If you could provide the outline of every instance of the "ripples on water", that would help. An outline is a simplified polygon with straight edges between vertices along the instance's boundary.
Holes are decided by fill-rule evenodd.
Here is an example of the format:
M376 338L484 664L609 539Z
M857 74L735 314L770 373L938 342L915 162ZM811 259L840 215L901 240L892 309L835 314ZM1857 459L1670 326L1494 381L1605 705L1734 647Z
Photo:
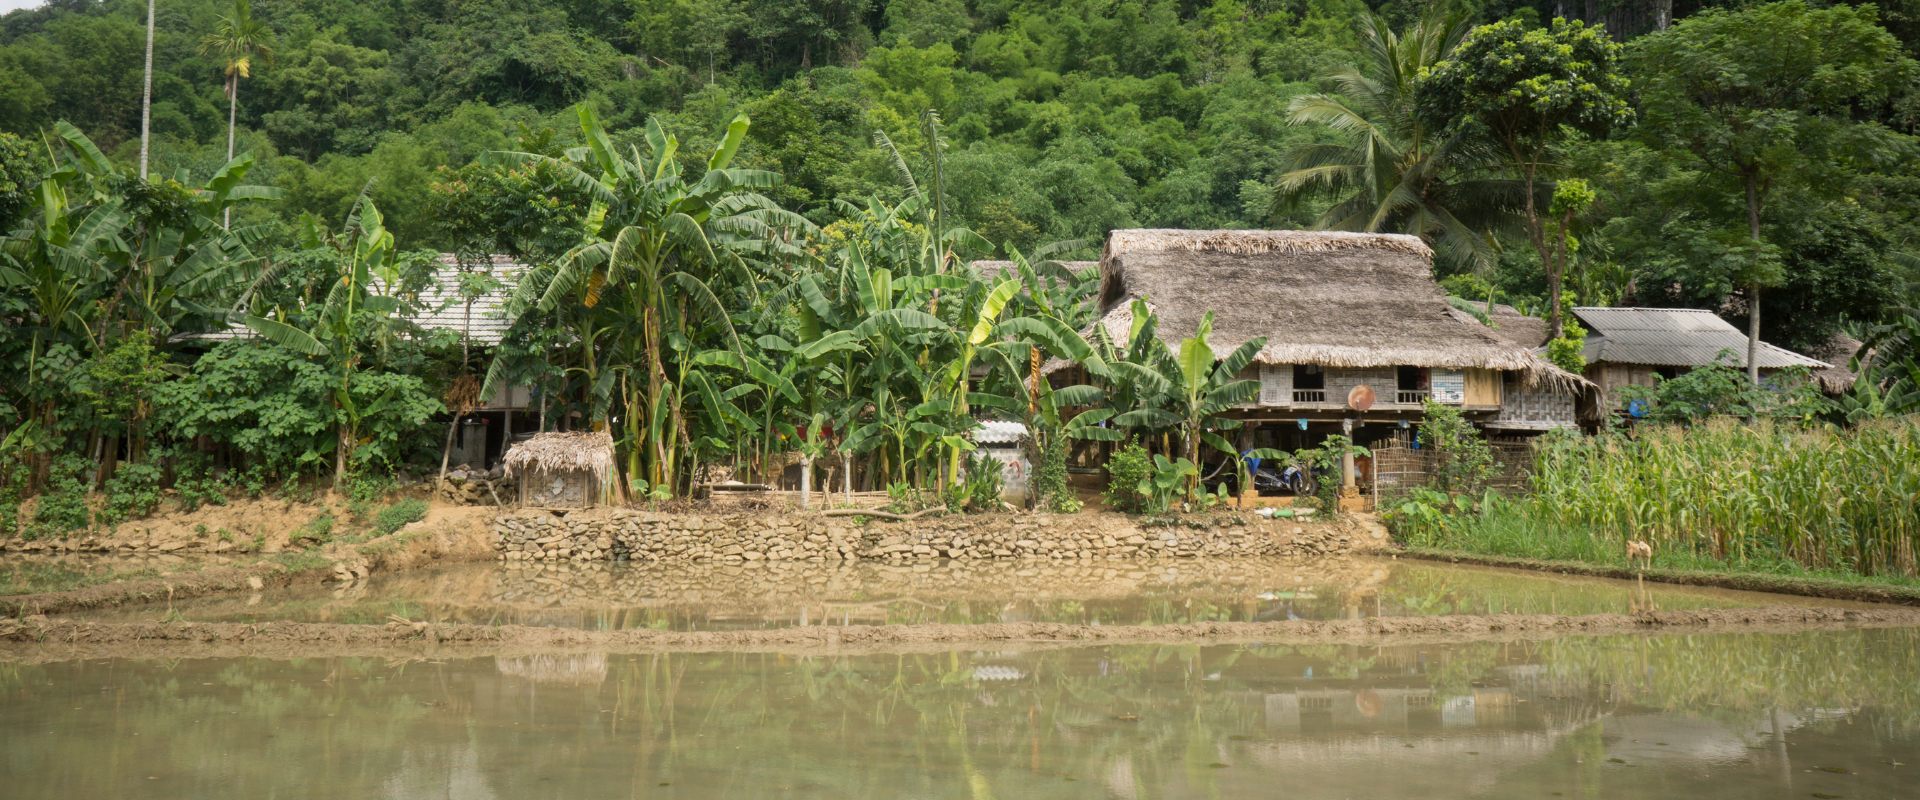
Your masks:
M557 654L434 660L360 658L105 660L0 667L0 784L9 798L531 798L648 797L713 798L1351 798L1492 797L1697 798L1912 796L1920 763L1920 633L1897 629L1796 634L1577 638L1534 643L1402 647L1140 646L799 658L772 654Z

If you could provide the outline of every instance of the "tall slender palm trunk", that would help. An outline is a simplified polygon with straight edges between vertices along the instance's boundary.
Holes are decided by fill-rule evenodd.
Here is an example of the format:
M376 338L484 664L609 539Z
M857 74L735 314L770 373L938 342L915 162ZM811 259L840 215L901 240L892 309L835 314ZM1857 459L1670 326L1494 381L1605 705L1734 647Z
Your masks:
M145 59L141 113L141 142L139 156L139 179L145 181L148 169L150 142L150 115L154 33L155 29L155 0L149 0L146 30Z
M237 111L237 97L239 85L239 81L236 77L231 80L228 93L230 101L229 120L229 132L227 142L227 161L231 162L234 156L235 142L235 131ZM230 229L231 217L231 207L223 209L223 229Z

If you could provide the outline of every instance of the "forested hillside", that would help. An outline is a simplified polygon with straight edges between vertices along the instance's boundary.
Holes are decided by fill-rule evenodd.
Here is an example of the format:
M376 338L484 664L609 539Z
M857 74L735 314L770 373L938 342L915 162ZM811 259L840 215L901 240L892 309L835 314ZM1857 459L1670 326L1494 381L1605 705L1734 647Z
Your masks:
M260 156L251 180L286 188L287 201L247 212L291 220L306 210L338 219L367 180L403 247L453 248L428 187L488 150L513 147L517 137L557 130L552 148L571 143L573 103L593 104L618 142L635 140L646 117L659 116L695 153L710 145L737 111L753 119L743 162L785 175L773 198L823 225L838 217L835 200L899 199L903 188L872 138L882 130L906 153L923 152L922 111L938 110L948 148L943 182L955 221L1002 245L1098 236L1112 227L1309 227L1337 196L1275 193L1301 142L1346 142L1344 133L1320 124L1289 124L1289 103L1338 86L1326 77L1370 59L1361 24L1373 12L1394 32L1416 23L1423 6L1396 0L1372 7L1364 0L1051 2L935 0L423 0L260 0L253 14L271 32L271 63L257 58L237 102L239 149ZM1682 136L1625 123L1597 141L1574 141L1553 156L1600 193L1574 224L1584 228L1568 278L1583 302L1608 302L1637 287L1639 303L1713 304L1733 289L1730 263L1745 222L1738 183L1682 150ZM1769 179L1768 238L1777 245L1795 307L1777 320L1808 314L1805 329L1768 331L1798 345L1818 339L1844 311L1877 308L1893 300L1890 251L1914 250L1920 187L1911 140L1920 112L1911 80L1846 100L1848 116L1875 124L1832 158L1802 159ZM134 0L58 0L0 19L0 128L32 139L58 119L71 122L119 160L136 154L145 5ZM153 112L154 172L208 175L224 161L226 109L220 57L199 47L231 5L224 0L163 0L158 5ZM1690 3L1495 3L1469 9L1473 22L1582 17L1629 41L1701 9ZM1518 234L1500 248L1498 279L1520 297L1545 294L1539 259ZM1909 56L1920 46L1919 6L1908 0L1869 12ZM1491 177L1498 164L1440 164L1442 186Z
M152 510L163 481L188 498L210 490L195 477L216 465L255 492L268 480L332 473L333 485L446 464L456 429L446 420L476 407L502 385L532 392L522 423L612 435L625 498L661 498L693 491L704 466L722 461L765 477L785 458L860 459L869 485L975 492L991 507L992 486L966 487L968 436L981 418L1021 417L1046 475L1065 481L1066 441L1157 440L1153 503L1163 509L1207 452L1236 455L1218 412L1252 395L1258 382L1235 379L1256 350L1176 359L1170 345L1142 332L1118 341L1097 329L1091 295L1097 282L1050 259L1091 258L1113 228L1304 228L1419 234L1460 312L1484 315L1493 302L1547 318L1546 357L1576 373L1585 366L1567 304L1708 308L1769 341L1847 363L1848 333L1867 342L1860 380L1838 398L1770 399L1813 384L1725 379L1730 367L1667 383L1656 412L1690 420L1699 414L1852 424L1920 410L1920 46L1915 0L1885 7L1783 1L1716 7L1663 3L1029 2L1002 0L158 0L149 150L141 155L146 3L66 0L0 18L0 532L23 492L69 499L40 504L34 530L67 531ZM1038 373L1049 358L1076 361L1097 383L1054 390ZM485 313L499 340L475 341L444 324L454 313ZM1209 323L1169 333L1183 354L1208 352ZM997 255L1015 263L981 274L960 264ZM1144 302L1130 309L1140 332L1159 324ZM92 512L79 499L96 488L117 499ZM526 267L503 275L490 254Z

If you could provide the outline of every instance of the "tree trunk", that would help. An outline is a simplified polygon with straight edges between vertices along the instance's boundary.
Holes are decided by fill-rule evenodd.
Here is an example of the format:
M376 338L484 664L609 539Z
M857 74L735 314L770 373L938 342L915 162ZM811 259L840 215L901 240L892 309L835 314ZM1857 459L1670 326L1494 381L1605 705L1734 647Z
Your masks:
M804 454L801 459L801 508L811 508L811 497L812 469L813 457Z
M346 466L349 448L353 438L353 433L347 422L343 421L338 424L334 475L332 491L338 493L344 485L347 470Z
M147 178L150 147L150 115L154 33L155 27L155 0L149 0L146 31L145 58L141 112L141 140L139 154L138 180L144 182Z
M1752 383L1759 383L1758 361L1761 314L1761 286L1757 271L1749 288L1749 312L1747 366L1748 376ZM1759 176L1757 168L1748 170L1745 183L1748 206L1748 218L1751 238L1757 259L1761 242L1760 221L1761 203L1759 191Z
M227 159L230 163L234 156L235 138L235 131L237 115L237 97L239 82L237 76L232 78L229 90L230 105L229 118L229 131L227 143ZM231 216L231 207L223 209L223 229L230 230Z

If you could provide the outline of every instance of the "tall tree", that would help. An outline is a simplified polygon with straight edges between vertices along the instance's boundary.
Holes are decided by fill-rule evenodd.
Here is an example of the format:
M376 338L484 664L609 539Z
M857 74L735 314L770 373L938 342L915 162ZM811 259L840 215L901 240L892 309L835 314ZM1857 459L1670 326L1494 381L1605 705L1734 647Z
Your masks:
M1450 259L1488 270L1494 262L1489 233L1515 227L1516 190L1512 182L1492 175L1500 154L1478 130L1445 135L1446 118L1426 115L1414 104L1417 77L1441 63L1469 32L1471 16L1454 3L1433 3L1419 21L1396 36L1382 17L1367 15L1360 20L1363 62L1325 76L1336 88L1335 94L1311 94L1295 98L1288 107L1288 125L1325 126L1346 137L1344 142L1300 144L1289 153L1289 171L1278 177L1273 215L1322 195L1334 198L1332 204L1313 222L1316 229L1419 234Z
M256 58L262 67L271 66L274 57L270 44L275 35L264 23L252 18L248 0L234 0L231 15L221 17L214 33L203 36L199 50L202 55L217 54L224 60L225 91L229 99L229 127L227 141L227 157L230 161L234 155L237 102L240 79L248 77ZM230 209L223 219L223 226L230 226Z
M141 141L139 151L138 180L146 181L150 150L150 128L153 58L153 42L155 27L156 0L148 0L141 113Z
M1561 336L1560 287L1563 275L1548 237L1542 208L1540 182L1557 145L1572 135L1600 137L1631 120L1631 111L1624 96L1628 83L1617 69L1622 49L1599 29L1556 18L1548 28L1532 28L1516 19L1475 28L1450 56L1420 79L1416 94L1420 111L1434 118L1451 120L1455 131L1483 130L1499 143L1520 181L1528 237L1548 274L1549 337Z
M1801 0L1788 0L1741 11L1707 10L1684 19L1664 33L1645 37L1633 43L1631 61L1640 80L1646 134L1654 141L1682 146L1706 167L1735 181L1743 197L1753 265L1745 275L1749 329L1747 362L1749 378L1757 382L1761 292L1765 284L1778 280L1778 266L1768 259L1762 233L1762 211L1770 190L1808 160L1837 156L1879 125L1855 120L1851 112L1860 105L1880 100L1910 84L1917 64L1902 54L1899 41L1877 24L1873 6L1810 7Z

